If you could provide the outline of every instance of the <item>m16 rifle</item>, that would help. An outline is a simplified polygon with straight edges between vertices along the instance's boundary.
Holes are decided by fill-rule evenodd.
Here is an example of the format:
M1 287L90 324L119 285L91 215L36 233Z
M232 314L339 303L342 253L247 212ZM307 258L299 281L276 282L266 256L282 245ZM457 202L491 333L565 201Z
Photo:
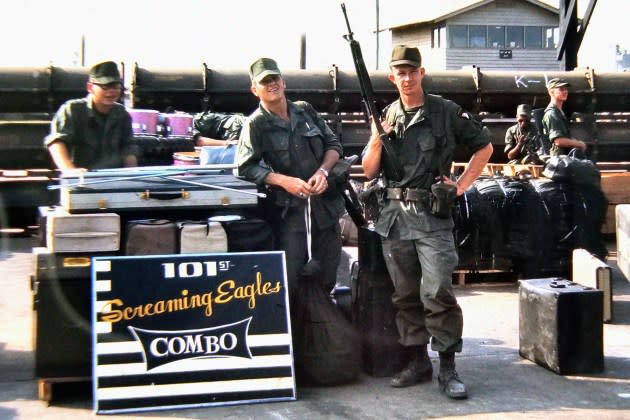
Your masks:
M392 148L391 141L393 140L394 132L388 135L384 130L381 123L382 113L377 105L371 82L362 54L359 42L354 39L350 26L344 2L341 6L349 33L343 37L349 42L357 75L360 85L362 100L368 116L373 120L378 131L379 137L382 144L384 153L382 160L382 167L386 178L395 181L401 181L402 175L400 165Z

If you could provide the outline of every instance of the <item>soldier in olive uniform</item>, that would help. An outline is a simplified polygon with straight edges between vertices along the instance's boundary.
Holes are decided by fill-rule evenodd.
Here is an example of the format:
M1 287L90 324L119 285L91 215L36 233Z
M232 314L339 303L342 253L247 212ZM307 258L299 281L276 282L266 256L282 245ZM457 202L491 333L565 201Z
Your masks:
M545 109L542 121L544 135L548 138L551 143L550 156L565 155L573 148L580 149L583 153L586 149L586 143L571 137L569 129L569 122L562 109L568 97L568 91L569 83L559 78L553 78L547 82L546 86L550 97L550 103Z
M342 155L342 148L339 140L311 105L302 101L292 102L285 97L285 82L275 61L269 58L260 58L250 66L251 90L260 100L259 106L244 122L237 150L237 174L255 183L269 187L272 210L266 213L271 220L278 249L285 251L289 296L293 300L296 295L301 272L307 261L307 217L311 221L310 232L312 239L312 256L321 266L321 278L326 292L330 292L336 281L336 273L341 253L341 240L339 219L344 210L343 197L329 178L329 172ZM304 210L309 199L311 208L310 217Z
M402 180L387 179L387 170L383 171L386 187L383 192L379 215L375 222L375 231L381 236L384 258L395 289L392 300L397 311L396 320L401 344L407 348L410 359L408 365L390 380L393 387L404 387L432 379L432 365L427 353L427 345L430 341L432 349L439 352L440 366L438 381L440 388L449 398L467 398L466 388L456 372L454 354L462 350L463 315L452 288L452 275L458 260L453 234L454 221L451 214L438 216L431 212L429 206L432 185L439 181L451 186L454 195L461 195L478 178L493 152L489 131L454 102L423 92L422 84L425 73L418 48L399 45L394 48L391 56L389 80L395 84L400 98L388 107L382 126L387 133L394 132L396 137L391 143L402 173ZM377 128L373 123L371 137L364 151L362 165L367 179L373 179L381 174L384 152ZM465 170L456 182L448 179L455 147L460 144L467 146L473 154Z
M94 65L90 70L87 85L88 94L85 98L69 100L61 106L53 118L50 133L44 141L54 162L59 169L64 170L78 168L91 169L127 167L137 166L139 149L133 142L133 135L130 116L123 105L117 102L121 98L122 88L121 78L116 62L107 61Z
M196 146L219 146L231 144L237 144L243 124L244 124L245 116L238 114L227 114L211 112L208 111L194 115L192 136Z
M538 150L540 147L538 133L536 127L531 120L532 115L530 106L526 104L522 104L517 107L517 123L507 129L505 137L505 150L510 164L543 164L542 160L538 157Z

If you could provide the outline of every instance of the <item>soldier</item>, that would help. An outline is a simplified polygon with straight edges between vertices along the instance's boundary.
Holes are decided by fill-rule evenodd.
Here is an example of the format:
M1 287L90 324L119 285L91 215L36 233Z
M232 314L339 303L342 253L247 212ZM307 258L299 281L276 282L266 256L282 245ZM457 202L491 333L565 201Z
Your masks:
M407 366L390 380L391 387L404 387L432 379L432 365L427 352L427 345L430 341L432 349L439 352L440 364L438 379L439 387L448 397L458 399L467 398L467 389L455 370L455 353L462 350L463 314L452 289L452 274L458 261L453 234L454 223L450 210L456 194L461 195L478 177L488 161L493 151L488 130L454 102L424 92L422 86L425 70L421 65L421 56L418 48L399 45L394 48L391 55L389 79L398 88L399 98L389 106L382 124L385 131L397 135L392 144L403 178L397 181L388 180L383 170L385 186L382 196L379 213L375 221L375 230L381 237L384 258L395 289L391 300L397 310L396 322L401 344L405 346L410 357ZM368 180L378 177L382 170L383 149L376 125L372 123L372 133L363 155L362 165ZM450 171L456 144L466 145L473 154L465 170L456 182L446 176ZM444 200L433 200L443 196Z
M540 148L538 133L536 127L531 120L532 115L530 106L526 104L522 104L517 107L517 123L507 129L505 137L505 150L510 164L541 164L544 162L539 158L537 150Z
M550 156L565 155L573 148L580 149L583 153L586 149L586 143L580 140L571 137L569 129L569 122L562 109L568 97L568 88L570 84L564 80L559 78L553 78L547 82L546 86L550 97L550 103L545 109L542 121L544 135L547 136L551 144Z
M50 133L44 141L54 162L59 169L64 170L77 168L90 169L128 167L137 166L138 160L139 148L133 144L131 117L122 104L118 103L122 92L122 81L116 62L106 61L94 65L90 70L87 85L88 94L85 98L69 100L61 106L53 118Z
M285 95L285 81L275 61L269 58L260 58L250 65L251 92L260 99L259 107L245 120L239 141L237 153L238 174L251 181L269 187L271 208L266 214L270 218L279 250L286 251L287 277L290 297L293 301L297 293L300 274L307 261L307 216L311 221L310 231L313 247L313 259L320 263L322 286L328 294L334 286L341 252L341 240L339 219L344 209L344 202L340 191L333 188L333 180L329 178L329 172L342 155L342 147L337 137L309 103L301 101L289 101ZM311 215L305 215L305 206L310 197Z
M239 114L226 114L207 111L194 116L193 121L193 130L192 135L196 146L222 146L232 144L236 145L246 116Z

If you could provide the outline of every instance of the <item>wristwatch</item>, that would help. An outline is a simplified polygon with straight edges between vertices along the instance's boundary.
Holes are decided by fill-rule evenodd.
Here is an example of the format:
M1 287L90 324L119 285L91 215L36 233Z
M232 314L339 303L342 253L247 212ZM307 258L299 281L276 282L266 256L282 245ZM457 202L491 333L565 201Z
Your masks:
M317 170L321 171L327 178L329 175L329 171L325 169L322 167L321 167Z

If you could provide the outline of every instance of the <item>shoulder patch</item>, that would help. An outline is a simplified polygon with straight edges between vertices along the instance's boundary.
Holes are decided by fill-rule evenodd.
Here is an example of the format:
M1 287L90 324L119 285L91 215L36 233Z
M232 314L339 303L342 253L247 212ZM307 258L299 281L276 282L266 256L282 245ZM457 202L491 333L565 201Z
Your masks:
M472 116L467 112L461 109L458 116L464 119L468 120L472 120Z

